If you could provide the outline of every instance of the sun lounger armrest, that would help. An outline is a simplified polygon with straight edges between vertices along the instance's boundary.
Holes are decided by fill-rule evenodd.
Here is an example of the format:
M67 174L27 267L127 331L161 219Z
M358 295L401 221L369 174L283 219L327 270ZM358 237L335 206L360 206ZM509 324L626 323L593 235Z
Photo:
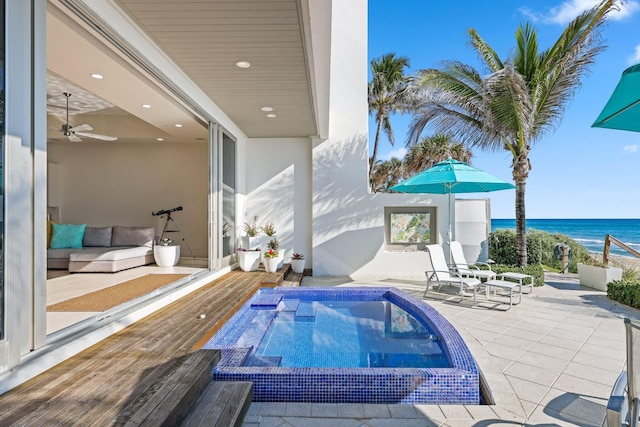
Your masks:
M607 427L618 427L626 424L626 420L628 415L628 401L626 396L627 372L623 371L619 376L613 388L609 398L606 411Z
M477 266L479 265L486 266L489 271L492 271L491 266L490 264L482 262L476 262L474 266L475 268L480 269Z

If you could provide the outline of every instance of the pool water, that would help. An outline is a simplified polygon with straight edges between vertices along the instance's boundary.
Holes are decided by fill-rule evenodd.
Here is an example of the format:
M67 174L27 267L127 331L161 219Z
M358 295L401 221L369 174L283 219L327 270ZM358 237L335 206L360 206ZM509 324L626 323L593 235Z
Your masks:
M436 310L420 299L394 288L350 287L331 288L263 288L251 297L217 332L202 348L221 350L221 359L211 372L214 381L252 381L254 386L253 395L255 402L389 403L454 404L478 405L480 401L479 370L468 348L455 328Z
M423 368L450 367L439 338L405 310L388 301L318 301L299 304L296 311L277 311L255 354L258 357L280 358L278 365L282 367L408 367Z

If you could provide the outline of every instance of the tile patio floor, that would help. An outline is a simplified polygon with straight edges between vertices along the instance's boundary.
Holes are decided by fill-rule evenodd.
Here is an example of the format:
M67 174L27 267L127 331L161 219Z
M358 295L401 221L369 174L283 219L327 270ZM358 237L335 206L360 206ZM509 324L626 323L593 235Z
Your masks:
M605 409L611 389L625 362L625 343L623 317L640 318L640 311L610 301L603 292L580 286L575 275L548 274L545 287L535 287L532 294L523 296L522 303L505 312L506 306L492 303L480 298L478 308L465 301L460 304L456 295L440 293L428 295L424 300L434 306L457 328L470 348L487 380L496 405L468 406L274 403L252 403L243 427L294 426L298 427L387 426L602 426L605 421ZM420 297L424 289L423 282L385 280L352 282L347 278L309 278L303 281L302 286L395 286Z

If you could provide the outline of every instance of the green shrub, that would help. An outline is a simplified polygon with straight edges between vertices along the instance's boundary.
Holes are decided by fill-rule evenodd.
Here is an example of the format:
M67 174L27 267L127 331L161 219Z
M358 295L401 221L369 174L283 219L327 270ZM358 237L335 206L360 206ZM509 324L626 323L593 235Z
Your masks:
M492 270L499 274L509 272L515 272L530 275L534 277L534 286L544 286L544 271L541 265L528 265L523 268L513 265L495 264L491 266Z
M573 273L577 273L577 263L584 262L589 262L593 259L586 248L565 235L557 233L553 234L543 231L531 229L527 234L527 260L529 265L544 265L557 270L562 270L562 262L554 257L554 249L557 244L565 244L571 246L571 256L569 264L569 272ZM499 264L513 265L517 265L516 252L516 232L512 229L500 229L490 233L489 244L489 250L490 258Z
M612 281L607 286L607 295L610 299L629 306L633 308L640 309L640 284L636 281L629 281L621 280L619 281Z

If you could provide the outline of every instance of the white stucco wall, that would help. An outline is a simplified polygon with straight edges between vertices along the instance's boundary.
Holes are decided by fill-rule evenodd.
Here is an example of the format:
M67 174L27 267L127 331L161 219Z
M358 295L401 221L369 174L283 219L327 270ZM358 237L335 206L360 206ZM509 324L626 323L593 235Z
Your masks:
M126 225L137 226L154 226L159 236L165 221L150 214L155 211L183 206L183 210L172 215L189 246L197 257L207 257L208 148L206 144L102 144L80 143L76 144L50 144L48 148L48 161L56 164L58 184L57 200L60 210L62 223L85 223L91 226ZM172 233L169 237L177 243L181 240L179 233ZM183 243L181 250L182 256L189 256L188 251Z
M246 146L245 183L246 202L243 217L239 223L239 235L243 235L242 226L245 222L253 222L254 215L258 217L258 224L273 222L276 227L280 248L285 249L287 258L295 251L304 254L307 261L307 266L311 266L311 156L311 142L309 138L287 138L283 139L248 139Z
M490 199L457 199L455 209L455 218L454 239L460 242L463 248L466 260L469 262L485 262L489 257L488 235L491 230Z
M449 213L448 199L444 196L430 195L369 194L367 181L368 139L367 71L368 67L367 48L367 0L355 0L347 2L333 2L332 18L330 97L329 138L325 140L315 140L312 155L312 213L313 275L348 275L352 277L389 277L423 279L429 261L425 252L390 252L385 250L384 237L384 206L438 206L438 243L443 242L446 235Z

